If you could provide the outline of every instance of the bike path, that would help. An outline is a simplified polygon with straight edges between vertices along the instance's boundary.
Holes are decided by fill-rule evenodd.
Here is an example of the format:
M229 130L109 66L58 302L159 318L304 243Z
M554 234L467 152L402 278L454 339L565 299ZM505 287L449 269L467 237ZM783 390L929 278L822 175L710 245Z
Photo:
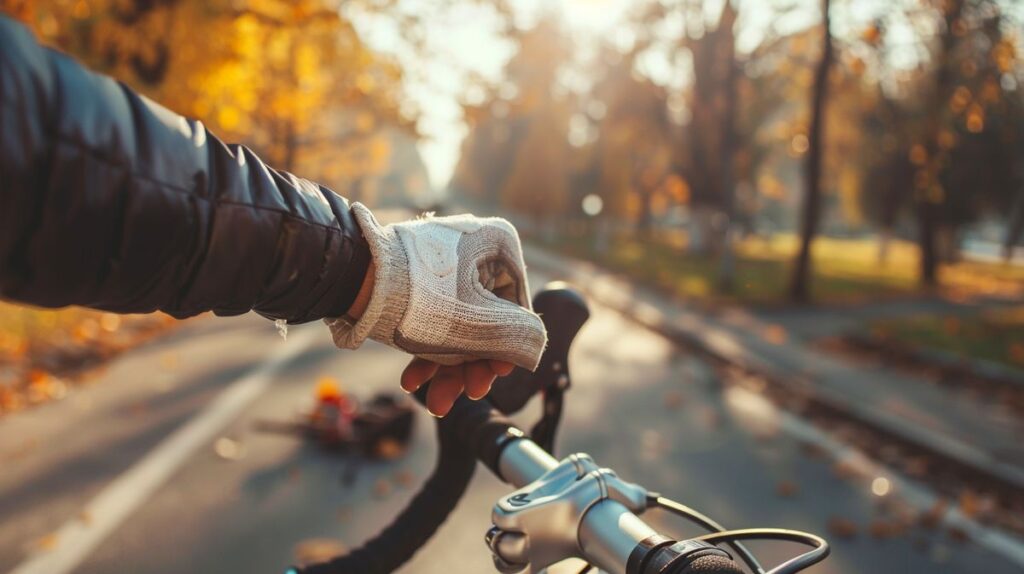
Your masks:
M812 573L986 572L1000 574L1019 572L1019 564L970 541L960 542L944 528L913 527L881 539L869 533L873 523L907 507L899 487L886 500L874 496L866 479L837 474L835 460L806 448L806 438L787 434L785 416L755 393L728 391L700 359L680 355L668 340L597 304L592 319L584 329L571 357L574 379L561 436L562 453L585 450L620 473L709 513L730 526L786 526L824 533L834 540L834 557ZM290 343L306 329L323 335L280 370L272 383L245 412L216 435L238 444L241 454L229 459L217 454L213 436L73 571L77 574L128 572L135 574L226 573L280 573L299 547L354 546L381 528L404 505L431 468L435 452L431 418L421 415L409 454L397 460L354 465L290 437L257 432L259 420L288 418L307 404L318 378L331 375L357 394L393 389L407 357L374 343L357 352L337 352L321 324L292 329ZM62 401L0 421L0 464L20 474L0 486L0 501L22 500L19 512L0 513L0 572L6 572L38 546L39 535L72 518L90 522L79 510L91 497L219 398L218 393L261 363L269 351L283 344L268 322L253 316L234 319L203 319L162 340L124 355L93 385ZM419 574L485 573L494 571L482 541L493 502L508 489L480 468L466 497L434 540L400 571ZM22 440L28 431L45 434L47 446L28 450L12 460L4 446ZM70 410L77 396L92 396L91 419ZM680 527L673 519L651 514L647 518L670 533ZM765 560L783 560L791 549L783 546L766 549ZM854 528L837 537L829 529L839 519ZM551 277L532 274L535 288ZM172 385L159 372L170 371Z
M527 260L540 269L555 269L583 287L592 297L659 331L681 339L721 359L807 391L828 404L882 430L965 464L1016 488L1024 489L1024 421L992 398L951 390L914 376L896 372L879 363L855 362L827 354L787 332L783 326L763 321L753 314L734 309L716 313L695 310L589 263L568 258L531 246L526 246Z
M732 526L777 525L822 532L835 539L835 557L812 573L831 574L971 573L982 567L991 574L1017 573L1017 565L977 544L953 541L945 528L911 528L901 534L879 540L868 533L871 525L904 507L901 491L885 502L872 495L867 481L838 476L829 457L810 456L803 442L786 434L776 409L754 395L723 391L712 370L694 358L681 356L669 341L600 306L582 332L571 357L574 380L560 437L561 452L586 451L627 479L636 480L694 506ZM431 470L436 450L430 417L420 416L409 454L393 461L360 464L353 477L346 462L288 437L255 432L256 420L284 416L302 407L316 378L331 375L359 394L392 389L407 357L375 344L354 353L330 353L288 373L223 433L246 445L247 455L236 461L221 460L210 451L200 452L155 496L80 568L76 574L119 572L158 574L233 572L277 574L302 545L354 547L388 523ZM482 538L490 524L490 508L508 489L480 467L465 497L435 538L399 571L405 574L483 574L494 570ZM650 513L647 518L667 532L693 533L671 517ZM833 537L828 525L835 520L849 520L857 532L848 538ZM782 561L793 548L760 546L766 561ZM794 491L780 497L779 484L792 482ZM526 424L537 414L533 412L519 418Z

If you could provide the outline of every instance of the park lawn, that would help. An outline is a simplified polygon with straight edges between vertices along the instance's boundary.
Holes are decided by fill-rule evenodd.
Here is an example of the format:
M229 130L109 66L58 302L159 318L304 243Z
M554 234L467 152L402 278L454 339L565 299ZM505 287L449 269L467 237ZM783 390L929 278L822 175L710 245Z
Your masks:
M785 301L794 256L797 250L797 238L790 234L779 234L769 239L753 238L743 240L737 245L735 283L729 292L718 289L716 283L718 264L716 259L687 252L679 240L662 237L655 239L641 239L634 236L621 236L608 242L608 248L601 252L595 250L590 236L565 236L545 243L550 247L568 254L589 260L681 297L710 303L773 304ZM883 264L878 261L876 241L864 239L818 238L813 248L812 297L816 303L855 303L883 298L906 297L919 293L917 247L910 242L892 241L887 261ZM1024 292L1024 268L994 263L962 262L940 269L940 283L944 291L961 297L986 294L1018 295Z
M873 322L870 327L871 338L883 343L889 341L914 348L935 350L966 358L986 360L1024 370L1024 305L1010 309L988 310L966 318L923 316Z

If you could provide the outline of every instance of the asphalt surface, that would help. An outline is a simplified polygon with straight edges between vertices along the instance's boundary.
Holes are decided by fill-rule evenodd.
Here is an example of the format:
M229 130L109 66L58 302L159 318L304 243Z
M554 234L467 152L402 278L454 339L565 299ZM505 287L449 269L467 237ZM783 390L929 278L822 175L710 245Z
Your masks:
M385 526L430 472L435 451L431 417L419 415L414 438L407 455L385 462L356 462L325 452L294 437L256 430L258 420L289 420L310 403L317 380L329 375L360 396L395 387L406 358L377 344L352 353L335 351L322 324L294 328L284 343L267 320L248 316L230 319L203 318L189 322L173 334L127 354L64 400L0 420L0 572L12 572L30 556L67 551L56 531L71 520L86 530L103 519L82 512L87 503L210 405L231 384L265 363L270 350L297 343L309 329L318 332L272 375L274 381L235 420L209 438L96 547L85 552L72 571L81 574L278 573L300 553L355 545ZM834 542L833 556L812 573L1020 573L1021 564L945 529L915 526L880 537L880 527L904 506L899 488L881 498L871 492L871 477L850 478L846 468L789 433L779 413L754 390L722 384L704 363L682 354L668 342L608 309L596 307L570 358L576 385L569 395L560 452L585 451L623 476L696 507L731 527L776 526L821 532ZM481 538L489 525L490 507L508 489L481 468L464 500L435 538L401 572L417 573L494 572ZM785 545L754 545L767 562L783 559L796 548ZM671 518L651 513L646 518L667 533L692 532ZM214 449L219 438L228 438L234 450Z
M852 360L827 353L804 340L806 329L798 329L797 337L790 334L788 324L767 323L743 309L729 309L710 313L686 306L650 288L635 285L625 277L614 275L587 263L527 247L527 257L547 269L557 269L582 285L592 298L621 311L653 329L727 363L771 379L797 392L811 392L817 400L888 436L894 436L999 481L1009 488L1024 489L1024 446L1018 438L1024 433L1024 421L994 393L979 393L969 386L953 389L938 386L923 376L901 372L878 360ZM821 323L845 323L835 312L823 311L818 319Z

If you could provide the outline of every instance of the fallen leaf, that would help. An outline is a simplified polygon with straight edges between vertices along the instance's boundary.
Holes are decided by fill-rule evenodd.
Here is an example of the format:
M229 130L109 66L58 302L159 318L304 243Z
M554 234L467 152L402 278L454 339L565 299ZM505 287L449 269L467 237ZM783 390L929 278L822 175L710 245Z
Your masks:
M920 478L926 476L928 469L928 460L924 457L908 457L903 462L903 470L909 477Z
M130 413L134 416L142 416L146 415L149 411L149 407L146 401L142 400L138 400L131 404L129 408Z
M665 393L663 400L666 409L673 411L678 410L684 402L682 393L676 390L672 390Z
M770 325L762 330L761 336L765 341L775 345L783 345L788 339L788 333L782 326L776 325Z
M36 540L35 544L37 548L48 551L52 550L56 547L58 540L58 535L55 533L50 533Z
M949 538L953 541L959 543L964 543L970 540L966 531L958 527L951 527L948 531Z
M852 538L856 536L859 530L857 525L850 519L842 517L833 517L828 520L827 527L830 533L839 538Z
M395 483L402 487L406 488L410 487L413 483L415 479L414 474L410 471L405 469L401 469L396 472L394 476Z
M921 525L927 528L935 528L940 524L944 517L948 507L948 502L944 499L938 499L930 509L921 514L919 521Z
M878 539L885 539L893 537L903 532L903 527L898 521L889 521L881 519L876 519L871 522L868 530L872 537Z
M783 498L793 498L799 491L799 487L795 482L788 480L783 480L776 485L776 494Z
M973 491L966 489L961 491L959 498L959 509L966 517L973 518L977 516L979 512L980 502L978 496Z
M373 490L373 494L378 498L384 498L388 496L392 491L392 487L390 483L384 478L379 478L374 484Z
M308 565L326 561L331 559L348 551L346 545L340 541L328 538L313 538L297 543L293 549L293 554L297 562L301 565Z

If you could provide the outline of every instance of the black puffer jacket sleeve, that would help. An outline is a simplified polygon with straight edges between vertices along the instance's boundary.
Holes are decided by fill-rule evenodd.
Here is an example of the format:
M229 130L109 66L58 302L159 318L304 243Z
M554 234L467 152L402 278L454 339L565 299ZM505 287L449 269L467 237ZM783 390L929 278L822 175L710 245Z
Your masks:
M345 200L322 186L270 168L245 147L224 145L199 122L188 120L148 100L110 78L87 71L69 57L39 46L26 27L0 16L0 297L46 307L80 305L119 312L163 311L180 318L209 310L226 315L254 310L266 316L300 322L343 314L355 298L369 263L370 253Z

